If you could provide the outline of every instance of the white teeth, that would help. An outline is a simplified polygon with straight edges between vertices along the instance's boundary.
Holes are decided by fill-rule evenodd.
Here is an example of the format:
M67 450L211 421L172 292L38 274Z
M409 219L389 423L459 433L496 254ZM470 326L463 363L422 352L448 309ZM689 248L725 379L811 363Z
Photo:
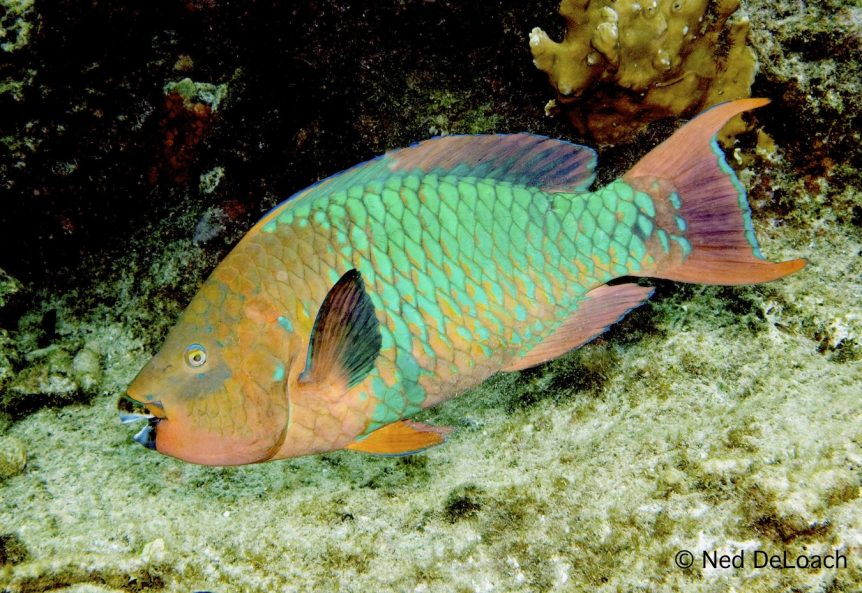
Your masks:
M155 449L155 444L154 437L150 434L153 432L153 428L149 425L145 425L133 438L133 440L144 446L149 449Z
M137 442L144 444L147 440L148 435L152 429L149 425L142 427L142 429L132 438Z
M122 424L131 424L141 420L148 420L154 416L149 414L125 413L121 412L119 415Z

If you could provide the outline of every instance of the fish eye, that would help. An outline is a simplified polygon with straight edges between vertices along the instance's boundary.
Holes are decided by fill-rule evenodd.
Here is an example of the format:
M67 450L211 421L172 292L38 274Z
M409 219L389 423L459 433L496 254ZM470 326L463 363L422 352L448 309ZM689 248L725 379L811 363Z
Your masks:
M185 361L187 365L193 368L198 368L205 364L207 358L206 349L202 345L194 343L188 346L185 351Z

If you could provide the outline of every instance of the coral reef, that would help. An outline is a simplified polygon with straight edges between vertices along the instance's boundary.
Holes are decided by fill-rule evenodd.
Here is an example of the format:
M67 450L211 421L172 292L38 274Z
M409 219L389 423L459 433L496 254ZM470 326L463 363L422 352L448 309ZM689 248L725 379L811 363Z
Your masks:
M528 39L536 67L548 74L551 83L558 93L558 103L581 133L588 134L600 142L619 142L630 137L651 121L672 116L691 115L713 104L748 96L755 72L755 56L746 43L749 26L746 18L731 18L738 7L738 0L627 0L611 3L600 0L563 0L559 9L567 24L565 39L559 43L552 41L543 30L534 27ZM723 133L727 138L746 129L740 118L736 118L725 127Z

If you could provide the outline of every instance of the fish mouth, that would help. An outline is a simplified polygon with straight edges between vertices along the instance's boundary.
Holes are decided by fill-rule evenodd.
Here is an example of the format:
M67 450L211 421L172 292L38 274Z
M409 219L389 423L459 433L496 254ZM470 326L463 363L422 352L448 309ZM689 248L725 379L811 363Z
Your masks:
M156 427L164 417L164 411L160 402L152 402L144 403L125 395L120 397L117 405L119 413L120 422L125 425L138 425L141 421L147 423L131 438L148 449L156 450Z

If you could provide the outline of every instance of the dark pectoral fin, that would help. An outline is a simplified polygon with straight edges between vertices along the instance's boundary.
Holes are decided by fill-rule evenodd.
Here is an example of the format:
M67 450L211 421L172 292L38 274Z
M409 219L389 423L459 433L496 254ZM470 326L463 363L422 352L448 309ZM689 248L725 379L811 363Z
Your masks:
M652 295L653 289L632 284L622 284L613 286L603 285L588 292L575 313L569 318L552 334L523 356L507 364L502 370L507 371L523 370L558 357L588 342L604 332L634 308L643 304Z
M380 455L398 456L414 454L444 442L448 434L453 430L449 427L437 427L406 420L402 420L387 425L373 432L364 439L350 444L346 448L351 450Z
M305 369L300 377L303 382L320 382L337 377L342 378L350 388L362 381L371 370L380 351L382 340L378 321L376 317L373 304L365 289L361 274L353 268L343 275L326 296L313 325Z

